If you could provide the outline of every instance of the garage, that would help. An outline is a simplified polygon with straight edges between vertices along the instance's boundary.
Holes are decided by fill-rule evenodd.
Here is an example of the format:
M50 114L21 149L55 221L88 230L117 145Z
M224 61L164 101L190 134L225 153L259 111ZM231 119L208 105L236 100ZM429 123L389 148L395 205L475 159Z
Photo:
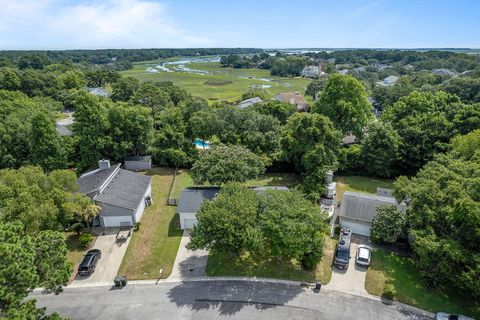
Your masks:
M103 226L106 227L117 227L124 224L129 223L132 227L133 225L132 216L104 216L102 217L103 221Z
M369 237L370 235L371 222L375 217L377 213L377 208L380 206L392 206L397 207L400 211L404 212L406 211L406 207L404 203L399 204L394 197L384 195L386 193L382 189L382 195L374 194L369 194L358 192L348 191L344 192L343 197L338 215L340 226L351 229L352 233Z
M197 219L184 219L183 224L183 229L191 229L196 225L197 221Z
M196 216L202 205L205 200L211 200L215 198L219 191L219 187L190 187L182 190L179 201L177 209L177 213L179 214L181 229L191 229L197 222Z
M340 218L340 224L341 226L346 228L351 229L352 233L365 236L370 236L370 229L371 225L369 223L365 223L360 221L355 221L348 219L344 218Z

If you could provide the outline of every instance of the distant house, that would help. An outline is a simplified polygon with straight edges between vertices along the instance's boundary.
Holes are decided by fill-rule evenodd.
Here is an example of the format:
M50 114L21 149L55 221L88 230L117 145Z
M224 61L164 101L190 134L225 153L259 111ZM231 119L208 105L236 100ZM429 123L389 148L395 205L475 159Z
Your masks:
M375 63L371 65L376 68L380 71L382 71L389 68L393 68L389 65L380 63Z
M346 191L343 196L338 217L340 226L348 228L352 230L352 233L366 236L370 236L371 223L374 217L376 216L378 207L384 205L397 207L404 212L406 211L406 207L404 203L401 204L397 203L396 199L390 196L367 194L358 192Z
M351 71L348 69L342 69L337 72L340 74L341 74L345 75L349 73Z
M301 73L302 76L310 78L316 78L320 76L321 72L320 68L317 66L313 66L305 66Z
M84 174L76 180L80 188L80 192L88 196L93 199L95 203L101 207L100 215L93 221L105 228L112 227L118 227L126 225L132 226L139 222L146 206L150 205L152 201L151 194L151 177L131 172L120 168L120 164L111 166L109 160L99 160L99 168Z
M362 72L366 71L366 67L362 67L364 66L360 67L353 68L353 71L359 73L357 72Z
M409 70L413 70L415 67L414 66L410 64L407 64L403 66L404 69Z
M349 145L354 144L358 142L358 138L354 135L351 133L349 133L342 137L341 144L345 146L345 145Z
M131 171L135 171L148 170L152 168L152 157L150 156L130 156L124 158L124 168L127 170Z
M237 106L238 108L243 109L244 109L258 103L264 102L263 101L261 98L257 97L252 97L254 98L247 99L240 102Z
M456 72L453 71L448 69L434 69L430 72L435 75L446 76L453 76L457 75Z
M87 90L90 93L94 95L104 97L108 97L110 95L104 88L100 87L88 87Z
M385 78L380 82L377 83L380 85L385 86L389 86L393 85L398 81L399 77L391 75Z
M297 106L298 111L303 112L308 110L308 105L306 101L302 95L298 92L284 92L276 95L275 98L278 101L285 102Z
M179 201L177 212L179 214L181 229L192 229L197 223L197 218L196 216L202 205L205 200L213 200L217 196L220 191L220 187L190 187L182 190ZM262 187L252 187L251 189L256 192L261 194L269 190L285 191L289 191L288 187L280 186L266 186Z

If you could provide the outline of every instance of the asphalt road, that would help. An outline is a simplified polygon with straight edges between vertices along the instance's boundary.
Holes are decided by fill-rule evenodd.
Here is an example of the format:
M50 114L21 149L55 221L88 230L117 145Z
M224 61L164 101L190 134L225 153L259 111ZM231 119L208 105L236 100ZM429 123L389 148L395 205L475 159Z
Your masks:
M247 281L217 280L206 280L204 281L164 282L157 284L129 284L124 288L118 289L107 286L100 287L68 288L60 295L46 295L36 292L31 295L38 300L38 305L47 307L49 312L55 311L72 319L217 319L365 319L385 320L392 319L432 319L402 306L385 304L378 300L326 290L315 293L312 289L290 284Z

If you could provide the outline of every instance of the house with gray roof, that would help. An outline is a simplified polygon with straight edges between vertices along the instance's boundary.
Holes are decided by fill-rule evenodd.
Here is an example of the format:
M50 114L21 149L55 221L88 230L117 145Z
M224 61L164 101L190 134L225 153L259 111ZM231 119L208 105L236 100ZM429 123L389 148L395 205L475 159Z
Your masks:
M456 72L453 71L448 69L434 69L430 72L435 75L446 76L455 76L457 75Z
M103 97L107 97L111 94L110 93L106 91L103 87L88 87L87 90L89 93L98 96Z
M220 191L220 187L189 187L182 190L177 209L178 215L179 213L181 229L190 229L197 224L197 214L200 210L205 200L214 200ZM289 191L288 187L282 186L264 186L260 187L251 187L250 189L260 194L265 194L268 190L285 191Z
M146 206L151 205L152 201L151 196L151 177L135 173L127 170L121 169L119 164L111 166L109 160L100 160L98 168L82 175L77 181L79 187L79 191L92 198L97 205L101 207L101 211L95 221L104 228L128 225L132 226L139 222Z
M346 191L343 195L343 197L338 215L340 227L341 226L352 230L352 233L366 236L370 236L371 223L374 217L376 216L378 207L383 205L394 206L405 212L406 210L406 206L403 202L399 204L394 197L388 196L362 193L350 191ZM384 188L378 192L382 194L387 194L386 190Z
M382 86L391 86L395 84L398 81L399 77L392 75L383 79L382 81L378 82L377 83Z
M243 109L244 109L251 106L256 104L259 103L263 102L263 100L261 98L257 97L252 97L254 98L247 99L240 102L237 106L238 108Z

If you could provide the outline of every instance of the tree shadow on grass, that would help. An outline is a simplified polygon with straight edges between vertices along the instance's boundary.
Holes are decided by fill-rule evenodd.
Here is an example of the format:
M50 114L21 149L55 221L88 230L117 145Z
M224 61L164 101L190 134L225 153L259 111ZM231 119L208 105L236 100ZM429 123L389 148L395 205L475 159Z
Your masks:
M284 305L291 301L304 290L301 286L276 283L271 283L251 281L217 281L213 280L199 282L191 281L183 282L169 291L168 294L169 299L179 307L188 307L192 310L197 311L215 308L220 315L233 315L247 306L252 306L259 310L263 310Z
M180 228L180 224L179 215L180 214L176 213L175 214L172 218L169 223L168 233L168 237L175 237L182 236L183 232L184 231Z

